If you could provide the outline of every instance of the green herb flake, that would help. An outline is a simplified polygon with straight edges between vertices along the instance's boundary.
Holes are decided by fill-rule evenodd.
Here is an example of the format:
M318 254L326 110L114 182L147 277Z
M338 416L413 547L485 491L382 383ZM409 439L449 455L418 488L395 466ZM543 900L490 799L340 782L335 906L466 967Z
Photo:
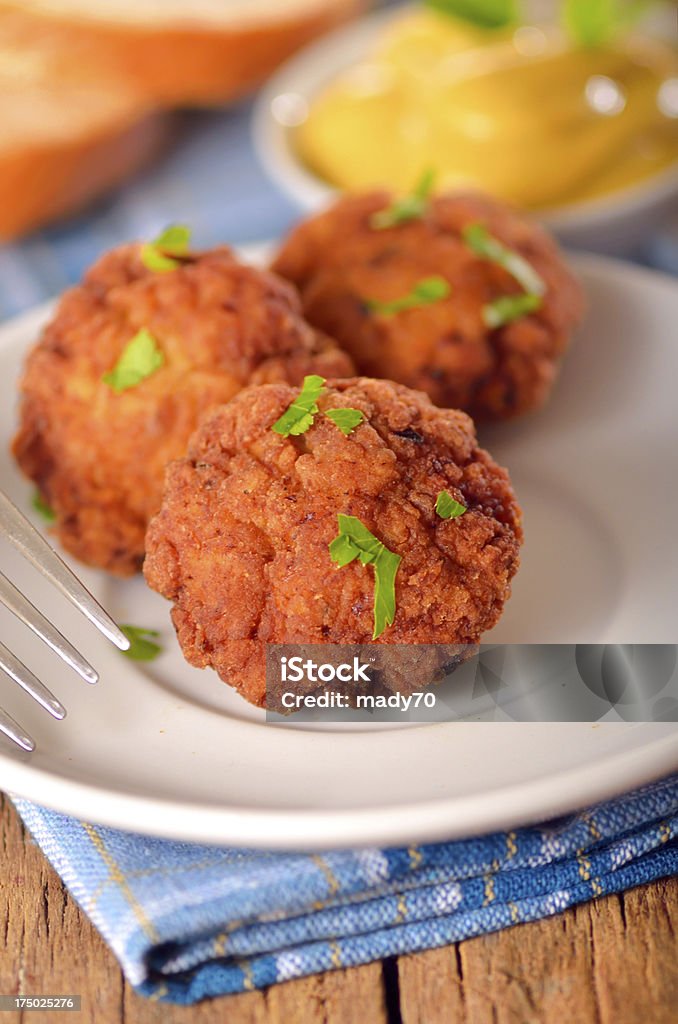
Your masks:
M120 629L130 642L130 647L126 650L121 652L124 656L136 661L153 661L162 651L162 647L152 639L160 635L158 631L130 625L121 625Z
M145 243L141 245L140 256L141 261L146 268L154 272L166 272L174 270L180 265L178 260L165 255L158 250L155 246L150 243Z
M471 250L479 256L504 268L524 290L524 294L499 297L483 307L483 321L491 329L497 328L541 307L545 286L544 281L524 258L514 251L508 248L488 232L481 223L472 223L463 230L463 238Z
M483 309L483 319L486 326L491 329L496 329L540 308L542 300L540 295L529 294L502 296L485 305Z
M191 235L191 230L185 225L171 225L151 242L142 244L140 255L142 263L150 270L157 272L167 272L175 269L180 265L181 260L173 257L184 257L188 254Z
M521 286L525 292L538 296L544 295L545 287L544 281L524 258L514 251L503 245L500 241L490 234L482 224L474 223L467 226L463 231L463 238L475 254L504 268Z
M341 430L344 435L348 436L364 419L364 414L358 409L348 408L338 408L326 410L325 415Z
M391 316L406 310L422 307L436 302L447 297L451 291L449 283L443 278L439 276L431 276L418 282L407 295L391 301L383 302L376 300L366 300L367 308L371 311L383 316Z
M456 518L464 514L467 510L466 506L458 502L450 495L448 491L444 490L438 494L435 507L436 514L444 520Z
M157 371L165 363L165 358L154 337L146 328L142 328L131 340L126 346L116 364L111 371L105 374L102 379L114 392L119 393L137 385Z
M33 508L42 518L48 524L53 524L56 520L56 514L50 505L46 501L37 489L33 494L31 500L31 504Z
M191 229L187 225L181 224L167 226L151 243L162 251L177 256L183 256L188 255L192 233Z
M304 379L300 393L288 408L272 426L273 430L284 437L301 435L307 431L313 423L314 417L318 412L317 400L324 389L325 378L317 375L307 375Z
M373 640L377 639L394 620L396 608L395 591L395 578L402 558L390 550L370 532L357 517L339 514L338 519L339 534L329 545L330 558L341 568L358 558L362 565L373 564L375 575Z
M433 168L427 168L422 174L411 193L394 200L390 206L373 214L370 219L369 224L374 230L383 230L411 220L421 218L427 211L435 179L435 172Z
M493 29L500 28L519 22L519 5L518 0L425 0L425 5L451 17L456 17L484 28Z
M623 5L617 0L562 0L562 21L568 34L575 44L587 48L597 47L605 44L615 32L621 19L621 9Z

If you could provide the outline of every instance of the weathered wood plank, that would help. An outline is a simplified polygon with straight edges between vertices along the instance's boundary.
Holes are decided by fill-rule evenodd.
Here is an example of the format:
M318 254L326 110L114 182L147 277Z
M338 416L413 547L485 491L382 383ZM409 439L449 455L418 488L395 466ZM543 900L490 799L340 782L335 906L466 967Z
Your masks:
M581 1024L673 1024L678 1018L678 879L672 879L578 907L554 917L416 956L400 958L398 964L402 1024L547 1024L573 1020Z
M45 994L82 994L83 1013L75 1015L79 1024L98 1024L105 1021L118 1022L122 1003L123 981L117 962L93 927L64 889L58 877L26 833L9 802L4 799L0 821L3 863L0 873L0 920L5 922L6 949L0 960L0 991L6 994L40 995ZM23 1014L3 1013L3 1024L54 1024L55 1014L48 1011L24 1011ZM66 1021L74 1019L66 1015Z
M231 1024L268 1024L269 1018L267 1010L265 994L258 992L206 1001L189 1007L183 1007L164 1003L152 1002L137 995L126 982L124 997L124 1014L120 1022L127 1024L194 1024L223 1024L224 1020ZM117 1020L110 1024L119 1024Z
M387 1024L388 1019L385 1010L380 963L294 981L275 986L266 992L255 992L212 1000L187 1008L149 1002L136 995L130 987L126 985L124 1003L124 1020L146 1024L214 1024L228 1018L229 1024L353 1024L357 1021L363 1021L367 1024Z
M362 967L338 971L272 987L267 994L269 1016L265 1024L347 1024L387 1024L388 1020L386 1010L381 965L376 963Z
M272 987L268 992L255 992L207 1001L192 1007L180 1007L150 1002L137 996L130 987L126 986L124 1004L124 1020L147 1024L215 1024L227 1018L230 1024L353 1024L357 1021L363 1021L367 1024L387 1024L380 963L293 981Z
M587 907L595 959L593 971L600 1014L601 1024L614 1024L618 1021L651 1021L655 1024L674 1024L678 1018L678 877L649 886L645 886Z

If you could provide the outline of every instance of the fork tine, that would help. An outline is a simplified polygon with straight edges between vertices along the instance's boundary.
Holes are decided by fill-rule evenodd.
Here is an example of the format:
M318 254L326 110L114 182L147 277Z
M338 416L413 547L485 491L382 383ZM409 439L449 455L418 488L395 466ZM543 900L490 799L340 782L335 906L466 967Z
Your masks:
M66 709L40 680L14 655L6 648L4 644L0 643L0 668L16 682L46 710L56 718L62 720L66 714Z
M90 683L97 683L98 673L74 647L7 578L4 574L0 573L0 603L4 604L16 617L26 625L83 678Z
M35 748L35 742L9 714L0 708L0 732L6 736L12 741L27 752L32 752Z
M25 557L105 635L121 650L128 650L129 641L115 623L42 536L23 515L4 493L0 490L0 528L15 547Z

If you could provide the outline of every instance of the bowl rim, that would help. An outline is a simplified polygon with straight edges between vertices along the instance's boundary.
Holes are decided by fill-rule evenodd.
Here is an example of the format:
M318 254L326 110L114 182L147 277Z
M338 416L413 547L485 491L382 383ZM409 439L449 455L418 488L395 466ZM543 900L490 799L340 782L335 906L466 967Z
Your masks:
M311 171L297 155L292 140L294 127L282 124L272 113L273 102L281 94L293 94L309 103L325 85L368 53L380 30L414 5L406 4L372 12L358 21L334 30L309 44L280 66L258 95L252 112L251 130L254 147L262 166L273 182L304 209L311 211L327 206L341 191ZM598 197L560 205L526 210L551 230L591 229L638 215L671 199L678 191L678 158L672 165L633 184Z

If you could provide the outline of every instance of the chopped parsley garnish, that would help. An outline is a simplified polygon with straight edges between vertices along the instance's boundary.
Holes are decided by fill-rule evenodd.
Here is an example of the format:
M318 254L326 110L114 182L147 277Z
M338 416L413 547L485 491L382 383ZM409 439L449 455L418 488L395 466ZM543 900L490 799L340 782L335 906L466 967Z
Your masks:
M451 519L456 518L464 514L467 510L466 506L458 502L450 495L448 491L444 490L438 494L435 507L436 512L439 517L443 519Z
M300 393L278 420L273 424L272 429L284 437L302 435L312 426L315 416L319 411L317 401L325 386L325 378L317 375L308 375L304 379ZM362 421L365 415L359 410L347 407L326 410L325 414L347 437Z
M142 262L148 269L158 272L164 272L176 269L180 265L181 260L173 257L184 257L188 254L191 235L191 230L185 225L172 225L167 228L151 242L142 244L140 256Z
M395 596L395 577L402 558L390 550L370 532L358 518L348 515L338 514L339 535L328 545L331 559L341 568L358 558L363 565L373 564L375 574L374 605L374 626L372 639L377 639L394 620L396 607Z
M499 265L510 274L523 289L523 294L499 297L483 307L483 319L486 325L492 329L499 327L541 307L545 286L544 281L524 258L492 236L482 224L474 223L467 226L462 233L464 239L471 250L482 258Z
M46 523L51 524L56 521L56 514L49 504L45 500L37 489L32 495L31 502L33 509L44 519Z
M545 292L545 286L543 280L526 260L516 252L510 249L489 233L481 223L474 223L467 226L463 231L463 237L470 248L479 256L497 264L505 269L521 286L525 292L540 296Z
M485 28L498 28L515 23L519 20L519 6L516 0L425 0L426 5L449 16L456 17ZM579 0L585 4L588 0Z
M300 393L288 408L272 426L273 430L284 437L302 435L313 423L314 417L318 412L317 400L324 389L325 379L318 375L306 375L304 379Z
M348 436L364 419L364 414L358 409L348 408L338 408L326 410L325 415L341 430L344 435Z
M403 311L428 305L447 297L451 291L449 283L443 278L439 276L432 276L419 281L408 294L392 301L383 302L376 300L367 300L366 304L369 310L383 316L391 316Z
M153 661L162 651L162 647L152 639L160 635L158 631L130 625L121 625L120 629L130 642L130 647L126 650L121 652L124 656L137 661Z
M525 294L513 295L499 297L483 307L483 319L487 327L494 329L520 318L524 315L540 308L542 300L540 295L529 293Z
M112 390L118 393L136 386L157 371L165 363L165 358L154 337L146 328L142 328L131 340L126 346L113 369L104 375L102 379Z
M427 209L435 178L435 172L433 168L428 168L422 174L411 193L402 197L395 199L390 206L373 214L369 222L373 229L382 230L423 216Z
M620 26L628 30L629 25L643 13L648 4L642 2L630 3L623 3L618 0L563 0L561 7L563 24L574 43L583 47L598 47L604 45Z

